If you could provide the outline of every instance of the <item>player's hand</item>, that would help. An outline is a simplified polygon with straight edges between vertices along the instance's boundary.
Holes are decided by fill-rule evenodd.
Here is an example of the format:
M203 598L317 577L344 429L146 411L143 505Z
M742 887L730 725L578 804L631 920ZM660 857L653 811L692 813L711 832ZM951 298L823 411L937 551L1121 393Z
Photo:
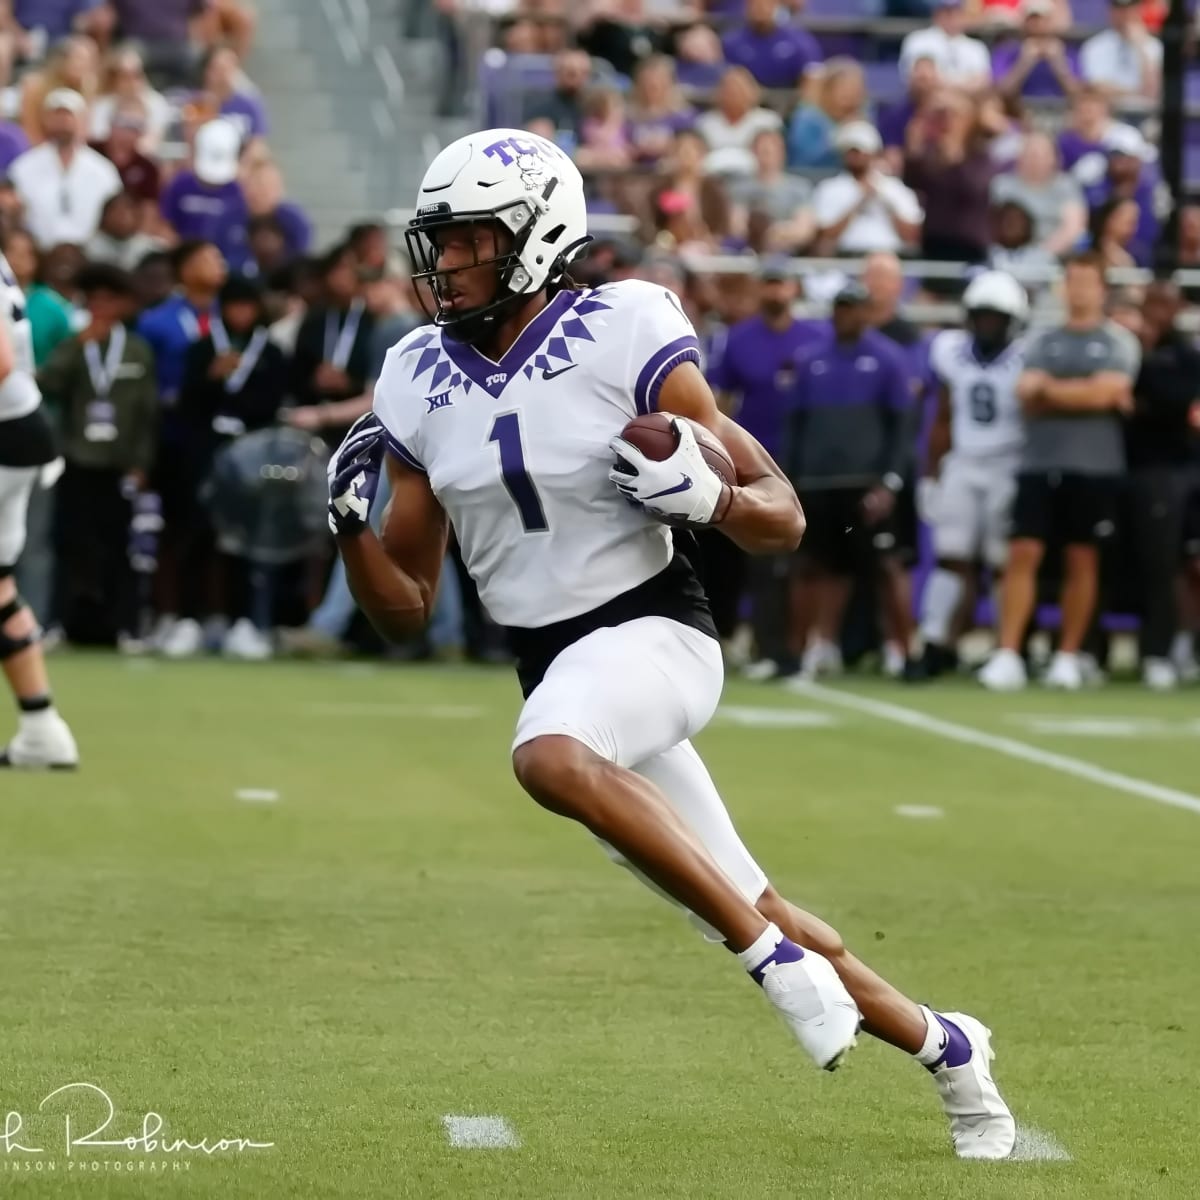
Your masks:
M933 476L922 476L917 482L915 492L915 499L918 516L922 523L929 525L934 524L937 519L940 500L940 480Z
M385 449L385 430L374 412L367 412L352 425L341 445L330 460L327 471L329 487L329 526L335 535L355 536L367 528L371 506L378 488Z
M722 501L726 486L704 460L689 422L672 417L672 425L679 439L677 447L669 457L661 461L650 460L637 448L619 436L613 438L608 444L618 460L609 473L609 478L626 499L642 507L647 514L666 523L704 525L711 523Z

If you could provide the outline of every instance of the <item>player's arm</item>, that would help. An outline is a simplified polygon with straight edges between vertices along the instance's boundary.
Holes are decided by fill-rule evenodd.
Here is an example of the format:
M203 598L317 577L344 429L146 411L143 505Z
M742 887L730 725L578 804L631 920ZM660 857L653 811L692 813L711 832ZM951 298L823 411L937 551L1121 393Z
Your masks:
M1054 411L1069 413L1103 412L1113 410L1127 411L1132 403L1132 381L1129 375L1120 371L1109 370L1097 372L1083 378L1057 379L1040 369L1026 369L1018 379L1017 394L1025 413L1034 415Z
M737 473L737 485L717 504L713 523L742 548L753 553L780 553L794 550L803 536L805 525L804 513L791 483L758 441L720 411L711 389L695 363L685 362L673 369L661 387L657 401L660 411L690 418L711 431L729 451Z
M353 429L339 454L330 483L330 514L352 594L377 631L387 640L401 641L422 630L432 610L448 535L448 521L425 476L383 451L382 436L369 446L352 446ZM370 527L367 519L374 490L370 478L373 461L377 484L379 466L385 463L392 494L384 513L378 537Z

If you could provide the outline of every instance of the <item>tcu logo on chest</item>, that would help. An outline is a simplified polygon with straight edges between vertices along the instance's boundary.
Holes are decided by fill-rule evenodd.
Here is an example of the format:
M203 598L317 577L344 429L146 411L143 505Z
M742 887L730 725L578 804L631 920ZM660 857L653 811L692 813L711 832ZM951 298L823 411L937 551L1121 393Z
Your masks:
M489 375L486 379L485 386L490 387L507 383L508 377L508 373L502 372Z

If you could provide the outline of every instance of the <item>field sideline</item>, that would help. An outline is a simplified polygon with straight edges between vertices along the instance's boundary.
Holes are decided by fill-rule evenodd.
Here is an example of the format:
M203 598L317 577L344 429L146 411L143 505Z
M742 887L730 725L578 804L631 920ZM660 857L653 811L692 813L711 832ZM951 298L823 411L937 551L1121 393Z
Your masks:
M700 745L747 841L781 890L833 920L856 949L922 1000L979 1014L996 1030L997 1075L1035 1152L1070 1159L973 1165L956 1162L933 1090L914 1063L866 1040L836 1076L815 1072L723 951L705 945L676 914L608 863L583 832L536 810L511 780L506 757L520 695L507 670L156 663L74 654L53 660L60 702L78 732L86 768L76 776L1 775L0 1111L21 1114L20 1136L0 1137L0 1194L18 1196L599 1198L802 1197L869 1200L1194 1198L1200 1166L1194 1107L1200 1045L1200 692L1155 696L1127 686L1081 695L990 696L963 682L917 691L866 681L805 695L736 683ZM140 1135L145 1112L164 1115L163 1138L246 1138L275 1145L214 1156L63 1147L66 1112L78 1138L104 1117L98 1093L41 1098L75 1081L103 1087L117 1111L103 1139ZM495 1149L453 1148L443 1118L490 1115L519 1145ZM939 722L1035 750L1026 756L947 737ZM1038 761L1039 754L1082 763L1092 778ZM902 725L895 704L929 727Z

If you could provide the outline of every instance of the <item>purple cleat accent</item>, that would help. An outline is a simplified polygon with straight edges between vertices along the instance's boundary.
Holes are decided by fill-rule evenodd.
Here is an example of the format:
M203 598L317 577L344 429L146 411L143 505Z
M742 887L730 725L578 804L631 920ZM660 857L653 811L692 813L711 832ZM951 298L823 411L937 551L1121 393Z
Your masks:
M804 957L804 950L784 936L770 955L749 972L752 978L761 986L766 968L771 965L799 961Z
M934 1071L946 1067L961 1067L971 1060L972 1048L965 1034L956 1024L937 1013L933 1014L946 1033L947 1040L943 1053L928 1069Z

